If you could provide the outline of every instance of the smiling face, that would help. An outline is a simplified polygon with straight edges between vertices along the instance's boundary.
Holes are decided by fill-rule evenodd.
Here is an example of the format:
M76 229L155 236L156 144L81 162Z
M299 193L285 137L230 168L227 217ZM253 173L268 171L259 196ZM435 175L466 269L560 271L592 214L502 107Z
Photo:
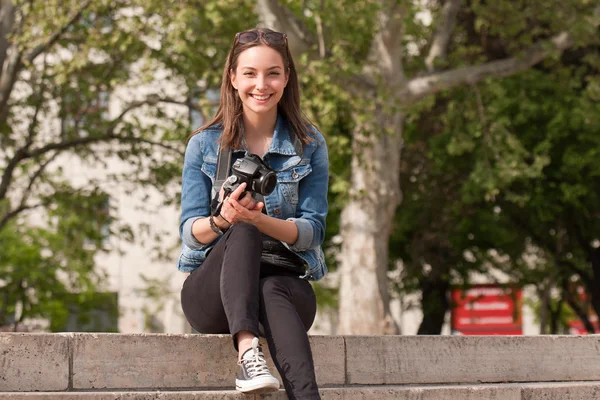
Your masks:
M277 50L265 45L259 45L246 49L238 55L236 71L230 70L231 85L236 89L243 104L244 113L252 113L262 115L277 114L277 105L281 98L288 81L288 74L281 56Z

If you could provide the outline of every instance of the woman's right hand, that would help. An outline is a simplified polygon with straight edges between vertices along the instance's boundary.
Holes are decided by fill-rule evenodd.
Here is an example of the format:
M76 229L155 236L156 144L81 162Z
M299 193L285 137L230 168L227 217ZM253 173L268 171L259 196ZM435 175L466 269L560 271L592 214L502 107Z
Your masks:
M242 198L238 200L239 199L235 198L238 202L238 204L242 205L244 207L249 210L253 210L256 207L257 203L250 192L245 192L245 193ZM225 185L223 184L220 190L219 197L221 202L222 200L223 202L224 191L223 186ZM232 194L236 192L235 191L230 194L230 197L234 195Z
M230 224L238 222L247 222L248 216L252 214L247 214L248 211L256 211L261 212L264 205L262 202L256 202L249 192L244 197L240 199L240 197L246 188L246 184L242 182L224 201L220 213L221 218ZM234 202L238 207L238 210L231 204L230 200Z

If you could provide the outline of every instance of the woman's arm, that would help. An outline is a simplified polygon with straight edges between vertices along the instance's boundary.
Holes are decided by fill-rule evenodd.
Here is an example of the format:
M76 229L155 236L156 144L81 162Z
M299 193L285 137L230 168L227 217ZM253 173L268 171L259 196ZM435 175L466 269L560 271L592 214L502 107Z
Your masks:
M295 218L288 218L288 221L294 222L298 230L298 238L294 244L289 247L296 251L303 251L320 246L324 242L326 223L326 217L328 210L328 202L327 197L328 191L329 169L328 151L325 140L319 132L316 132L316 139L319 143L317 148L311 156L310 163L312 170L307 176L300 180L299 185L298 202Z
M180 236L188 248L200 250L210 245L219 235L212 230L209 221L212 184L211 180L202 170L203 160L203 152L206 138L202 132L191 138L186 148L182 178L182 192L181 205L182 211L180 225ZM217 227L223 231L230 226L222 217L214 217L213 219ZM255 204L250 195L239 201L242 206L254 208ZM231 194L236 200L240 196L241 190Z
M200 250L205 248L216 238L216 234L210 241L206 236L201 239L195 237L193 226L195 227L210 214L210 196L212 185L210 178L203 173L202 168L203 163L204 133L202 132L191 138L187 145L184 160L182 179L181 208L181 217L179 230L181 238L185 245L194 250ZM204 222L208 223L208 219Z
M247 222L257 227L261 232L274 238L275 239L283 241L291 245L297 241L298 235L298 229L295 223L291 221L274 218L262 213L262 209L265 203L259 202L253 210L249 210L245 208L238 202L233 199L229 201L230 206L234 209L237 215L234 219L237 222Z
M220 235L212 230L209 219L210 218L204 217L195 220L192 225L192 234L197 241L204 244L209 244L216 239ZM224 231L229 228L229 224L225 221L220 217L214 217L213 220L216 226L222 231Z

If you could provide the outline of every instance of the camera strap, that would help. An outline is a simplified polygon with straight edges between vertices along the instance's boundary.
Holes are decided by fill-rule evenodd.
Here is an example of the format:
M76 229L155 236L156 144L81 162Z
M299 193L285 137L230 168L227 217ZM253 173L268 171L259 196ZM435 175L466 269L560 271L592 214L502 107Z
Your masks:
M229 175L231 165L232 153L231 149L224 149L220 147L220 148L217 160L217 166L215 178L214 188L217 192L211 202L211 211L213 215L218 215L217 209L219 205L219 191L223 184L227 179Z
M227 179L229 175L230 171L232 157L232 153L231 149L224 149L220 148L217 161L217 166L215 178L215 186L218 191Z

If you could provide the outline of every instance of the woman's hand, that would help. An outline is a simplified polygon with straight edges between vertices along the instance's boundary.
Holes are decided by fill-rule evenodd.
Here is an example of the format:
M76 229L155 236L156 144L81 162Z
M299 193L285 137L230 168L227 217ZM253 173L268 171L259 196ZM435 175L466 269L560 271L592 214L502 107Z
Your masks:
M249 192L240 200L239 198L246 188L246 184L244 182L230 194L224 201L220 214L229 223L245 222L253 224L260 218L264 204L263 202L256 202Z
M256 207L257 203L250 192L245 192L244 197L243 195L242 199L238 200L238 203L244 207L250 210L252 210ZM223 201L224 192L223 185L220 190L220 194L219 195L220 201ZM230 196L234 194L232 193L231 192Z

